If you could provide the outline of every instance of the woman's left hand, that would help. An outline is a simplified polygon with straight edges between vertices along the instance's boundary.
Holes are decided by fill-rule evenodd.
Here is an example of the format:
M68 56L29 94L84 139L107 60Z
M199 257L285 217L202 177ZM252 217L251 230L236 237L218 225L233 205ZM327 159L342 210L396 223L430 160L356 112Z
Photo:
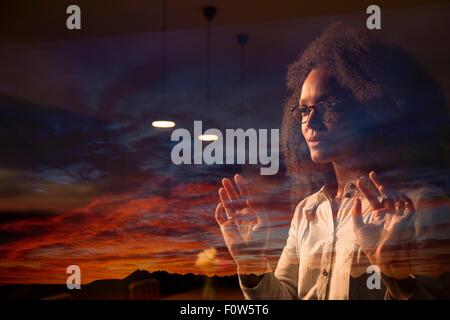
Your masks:
M382 274L392 278L401 279L407 278L412 273L410 257L410 251L414 243L414 224L410 222L415 210L414 205L410 198L405 195L394 190L387 189L384 185L379 182L375 173L371 172L369 175L371 183L376 187L372 190L360 181L357 182L357 186L360 191L367 199L373 211L373 220L369 223L364 223L362 215L361 204L361 200L356 198L352 210L354 229L359 245L368 258L371 264L378 266ZM378 195L373 190L377 190Z

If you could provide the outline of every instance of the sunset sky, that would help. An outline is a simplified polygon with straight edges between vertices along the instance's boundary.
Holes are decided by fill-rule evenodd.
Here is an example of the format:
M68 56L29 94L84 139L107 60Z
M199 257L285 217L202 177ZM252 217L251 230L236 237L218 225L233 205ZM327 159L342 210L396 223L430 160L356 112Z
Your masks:
M170 131L151 128L151 122L162 117L173 119L179 127L192 130L194 120L203 120L205 128L279 128L282 104L286 94L284 85L286 68L315 36L334 20L341 20L355 24L365 20L365 16L354 13L226 25L212 27L211 105L208 111L205 106L205 28L198 26L167 31L167 100L163 106L161 75L161 32L148 32L46 41L8 43L0 47L0 136L1 146L0 169L0 283L66 283L66 267L73 264L81 266L83 284L98 279L123 278L138 268L150 271L162 270L180 273L235 274L235 266L226 249L214 216L214 209L218 202L217 192L222 177L229 177L239 171L253 179L257 190L271 199L270 216L273 226L269 255L274 267L284 245L291 217L288 186L282 172L276 177L259 177L257 167L190 165L177 166L171 163L170 152L175 143L170 141ZM444 36L446 30L439 29L449 16L431 6L404 10L400 13L394 10L385 12L385 25L397 29L396 35L384 30L387 41L398 41L416 56L445 88L450 88L449 68L441 68L434 62L448 58L450 49L444 46L439 52L432 45L434 40ZM236 35L244 31L251 36L245 52L245 108L241 113L240 58ZM430 29L403 23L425 15ZM214 251L214 264L203 267L197 260ZM433 58L426 53L429 49L435 50Z

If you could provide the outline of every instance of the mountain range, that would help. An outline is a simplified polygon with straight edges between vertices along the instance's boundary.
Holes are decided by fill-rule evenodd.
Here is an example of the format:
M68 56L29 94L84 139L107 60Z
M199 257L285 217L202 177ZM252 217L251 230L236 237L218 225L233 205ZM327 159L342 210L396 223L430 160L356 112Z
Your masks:
M239 287L237 275L220 277L216 276L210 277L205 275L187 274L174 274L163 271L150 272L138 269L122 279L112 279L96 280L81 286L80 290L69 290L65 284L30 284L4 285L0 286L0 300L38 300L42 299L49 300L125 300L134 299L138 300L159 299L164 299L174 295L193 290L202 290L206 293L208 289L215 288L234 289L239 290Z

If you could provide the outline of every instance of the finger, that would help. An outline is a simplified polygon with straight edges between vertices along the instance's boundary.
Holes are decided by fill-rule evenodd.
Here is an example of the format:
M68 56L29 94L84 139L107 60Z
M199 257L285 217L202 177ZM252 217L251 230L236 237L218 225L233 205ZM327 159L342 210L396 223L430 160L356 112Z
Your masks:
M383 184L379 181L378 177L374 171L369 172L369 176L371 180L383 198L381 202L381 206L385 208L391 209L393 210L395 206L393 198L393 194L386 189Z
M237 200L239 199L239 195L233 185L232 181L228 178L224 178L222 181L222 183L231 201L232 200Z
M393 211L395 210L395 202L394 197L392 194L392 192L388 192L386 188L383 186L381 186L379 190L381 194L382 198L381 202L381 206L387 209L389 209Z
M358 198L356 198L352 208L352 215L354 227L355 230L357 231L362 227L364 226L364 221L363 221L361 205L361 200Z
M215 213L215 218L218 224L221 225L225 223L228 219L223 206L222 203L219 203L216 208Z
M242 175L237 174L234 176L234 180L237 186L242 197L249 199L251 196L250 190L249 190L247 181L241 176Z
M222 180L223 185L231 201L231 206L235 209L240 209L243 205L242 199L241 198L231 180L227 178L226 178Z
M371 171L369 174L369 178L372 180L378 190L381 186L382 188L382 185L378 178L378 177L374 171Z
M405 202L399 198L395 199L395 213L398 215L403 215L405 208Z
M231 206L231 202L226 191L225 192L224 188L220 188L219 191L219 196L222 204L229 219L230 218L233 216L234 211Z
M265 226L266 226L270 225L270 221L265 211L257 204L252 200L248 199L246 202L248 207L254 212L258 220L258 224Z
M230 198L229 198L228 194L223 187L221 187L218 192L220 199L222 203L225 208L229 206L231 202Z
M391 210L393 212L395 212L395 204L393 199L391 198L383 198L381 202L382 207Z
M369 202L372 209L376 210L382 208L381 204L378 199L377 195L376 195L361 181L357 181L357 186L361 193L366 197Z
M232 221L225 215L226 209L222 206L224 205L220 202L216 208L215 215L215 217L217 222L218 222L226 244L228 248L229 247L228 242L231 241L239 241L240 237L239 230L238 232L237 225L234 223L229 223Z
M404 201L405 205L405 207L410 213L415 212L415 208L413 202L406 194L402 193L399 194L400 198Z

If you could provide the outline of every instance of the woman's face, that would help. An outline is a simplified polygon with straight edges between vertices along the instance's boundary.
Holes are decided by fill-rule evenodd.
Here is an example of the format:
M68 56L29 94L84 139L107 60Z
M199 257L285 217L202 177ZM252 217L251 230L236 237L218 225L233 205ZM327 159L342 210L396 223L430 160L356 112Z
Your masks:
M309 148L312 160L317 163L323 163L345 161L347 162L357 158L357 152L362 140L360 128L364 125L364 117L361 108L357 108L352 100L347 98L345 92L334 78L330 76L324 68L316 68L311 71L305 80L301 89L300 101L300 105L311 106L323 101L330 102L335 102L342 101L342 103L336 104L333 120L325 119L314 107L301 125L301 130L304 137Z

